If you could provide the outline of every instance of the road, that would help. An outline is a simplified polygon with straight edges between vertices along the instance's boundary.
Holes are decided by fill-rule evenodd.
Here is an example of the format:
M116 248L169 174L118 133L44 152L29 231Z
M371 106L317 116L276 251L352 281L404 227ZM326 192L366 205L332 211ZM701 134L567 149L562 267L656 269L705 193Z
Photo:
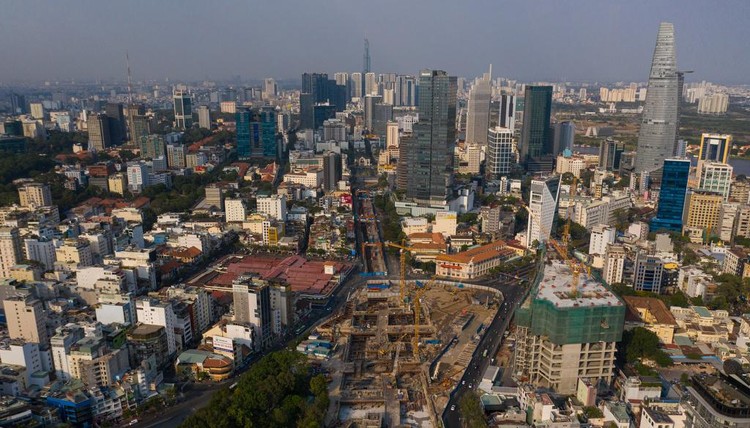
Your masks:
M446 428L461 428L459 403L464 393L477 388L486 369L491 364L491 356L495 355L514 312L526 289L518 285L518 280L508 283L491 285L503 292L505 300L489 327L484 333L472 359L458 385L443 414L443 423ZM483 357L484 350L487 350L487 358ZM456 410L450 410L454 405Z

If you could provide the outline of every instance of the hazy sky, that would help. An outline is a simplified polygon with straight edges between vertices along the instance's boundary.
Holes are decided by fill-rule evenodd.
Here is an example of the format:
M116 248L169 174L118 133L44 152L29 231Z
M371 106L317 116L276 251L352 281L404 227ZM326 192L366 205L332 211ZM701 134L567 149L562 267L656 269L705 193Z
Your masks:
M646 81L659 21L675 23L678 67L696 72L689 79L731 83L750 83L750 0L695 1L691 0L566 1L436 0L258 0L252 1L196 0L4 1L0 13L0 83L62 79L125 79L125 51L129 50L133 79L222 79L237 75L247 78L297 78L303 72L361 71L364 36L370 39L373 72L415 73L422 68L439 68L460 76L478 76L492 62L494 75L525 80Z

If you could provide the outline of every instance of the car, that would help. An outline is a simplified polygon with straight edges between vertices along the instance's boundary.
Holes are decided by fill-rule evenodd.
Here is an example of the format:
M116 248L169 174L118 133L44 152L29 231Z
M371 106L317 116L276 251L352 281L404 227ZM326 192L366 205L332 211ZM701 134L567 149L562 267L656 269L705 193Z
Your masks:
M462 381L462 385L465 385L466 381L464 381L466 380Z
M455 411L456 406L455 405L451 405L450 409L451 411Z
M469 389L472 389L473 387L474 386L470 384L469 387Z
M131 426L132 426L138 423L138 419L133 419L133 421L132 419L128 425Z

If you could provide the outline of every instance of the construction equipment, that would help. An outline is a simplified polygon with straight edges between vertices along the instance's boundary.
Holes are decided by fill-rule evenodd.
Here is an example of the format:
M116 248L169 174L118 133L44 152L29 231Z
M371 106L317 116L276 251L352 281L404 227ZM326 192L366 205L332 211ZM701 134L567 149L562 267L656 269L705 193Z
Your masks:
M406 295L406 254L412 250L411 248L406 246L392 243L388 241L385 244L390 247L400 249L400 272L399 293L400 303L401 305L405 304Z
M580 277L580 273L584 270L590 275L590 268L569 255L568 246L570 239L570 227L572 214L568 213L566 224L563 231L562 242L550 237L548 241L560 255L568 266L570 267L572 272L571 293L574 294L578 292L578 286ZM540 221L537 217L533 215L530 209L524 205L531 219L537 223L541 231L541 226ZM571 202L573 202L578 180L574 177L573 183L571 189ZM572 207L569 205L568 210Z
M574 175L572 183L570 187L569 196L569 200L568 205L566 211L566 221L563 232L562 237L562 243L566 253L567 254L568 247L570 243L570 230L573 213L573 208L575 205L575 197L577 190L577 185L578 179Z
M413 305L414 313L414 326L413 347L413 351L415 359L419 360L419 339L420 327L421 305L420 299L425 292L438 280L435 276L426 283L420 286L421 282L415 280L414 299L413 297L414 307Z

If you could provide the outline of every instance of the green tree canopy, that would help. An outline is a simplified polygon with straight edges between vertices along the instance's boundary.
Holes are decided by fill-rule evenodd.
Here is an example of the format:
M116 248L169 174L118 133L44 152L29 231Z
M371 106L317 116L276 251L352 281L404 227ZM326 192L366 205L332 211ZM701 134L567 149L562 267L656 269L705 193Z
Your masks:
M272 353L257 362L240 379L233 392L226 388L215 394L207 407L201 409L183 422L182 427L231 428L229 427L266 428L306 427L314 428L323 426L323 419L329 403L326 378L321 375L311 376L306 358L297 352L286 350Z
M671 366L673 363L670 357L664 351L659 348L659 339L656 334L642 327L637 327L632 330L624 332L621 347L624 351L625 360L629 363L638 363L644 358L651 359L661 366Z

